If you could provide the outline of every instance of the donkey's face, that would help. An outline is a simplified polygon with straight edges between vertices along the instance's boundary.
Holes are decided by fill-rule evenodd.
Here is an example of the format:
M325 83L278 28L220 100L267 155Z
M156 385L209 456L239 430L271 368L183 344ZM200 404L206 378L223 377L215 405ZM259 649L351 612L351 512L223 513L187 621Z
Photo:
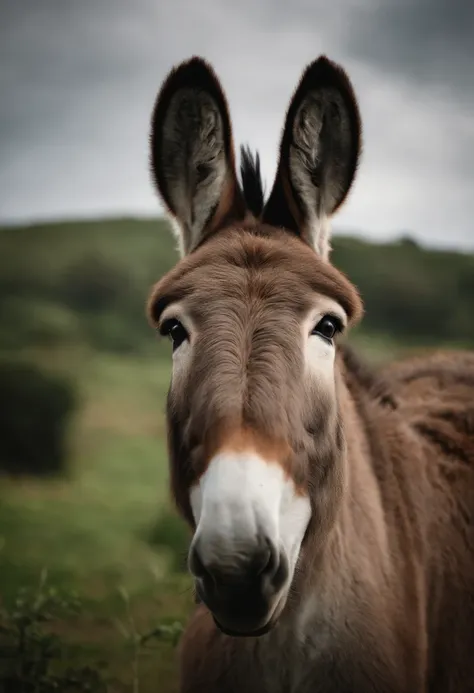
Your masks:
M157 284L150 300L150 315L162 334L170 336L173 347L173 372L167 407L172 485L178 507L195 531L188 560L199 594L224 632L255 636L273 626L284 608L309 526L321 535L328 531L342 490L341 455L343 439L337 415L336 338L361 312L356 290L328 261L328 218L347 196L356 168L360 136L358 109L348 80L342 70L322 57L307 68L290 105L282 139L280 161L272 193L264 207L257 168L245 155L242 192L235 171L229 115L221 87L209 66L197 58L183 64L170 74L159 95L153 116L152 163L156 184L178 228L183 260Z

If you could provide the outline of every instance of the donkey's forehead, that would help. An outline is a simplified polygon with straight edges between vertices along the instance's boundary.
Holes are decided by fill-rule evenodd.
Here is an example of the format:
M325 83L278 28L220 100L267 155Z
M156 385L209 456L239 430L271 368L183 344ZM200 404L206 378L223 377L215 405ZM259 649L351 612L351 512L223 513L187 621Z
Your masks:
M289 308L307 310L316 294L323 295L339 303L352 323L360 317L361 304L357 291L345 276L328 263L320 259L315 252L299 239L287 233L261 226L253 229L229 229L209 239L198 249L183 259L155 286L150 301L150 309L155 320L170 303L184 300L198 302L201 309L218 301L245 302L249 297L249 291L253 290L263 302L278 298L280 304L287 303Z

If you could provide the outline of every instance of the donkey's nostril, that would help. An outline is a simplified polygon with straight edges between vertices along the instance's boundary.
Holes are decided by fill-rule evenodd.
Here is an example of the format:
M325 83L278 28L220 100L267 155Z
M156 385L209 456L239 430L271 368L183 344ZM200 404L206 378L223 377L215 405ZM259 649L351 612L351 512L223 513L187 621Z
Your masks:
M262 577L272 576L277 569L279 559L277 550L273 543L268 539L267 539L264 547L258 557L257 560L256 573Z
M278 575L281 563L281 556L276 546L268 539L258 546L253 545L246 548L240 547L239 551L226 551L224 546L218 551L214 545L212 551L208 551L207 543L201 538L193 543L189 557L189 567L192 574L197 578L206 583L209 588L222 588L239 585L260 589L265 585L267 589L275 580L279 582Z
M257 537L253 535L246 540L237 542L213 533L198 534L192 544L189 556L189 569L196 579L196 591L202 601L212 613L220 628L229 634L236 633L250 633L258 630L269 622L269 617L288 578L289 570L285 552L278 549L277 545L266 537Z
M262 568L260 572L260 577L262 581L262 587L265 591L276 592L282 588L288 577L289 571L288 561L284 552L280 552L273 543L268 542L267 555L266 564Z

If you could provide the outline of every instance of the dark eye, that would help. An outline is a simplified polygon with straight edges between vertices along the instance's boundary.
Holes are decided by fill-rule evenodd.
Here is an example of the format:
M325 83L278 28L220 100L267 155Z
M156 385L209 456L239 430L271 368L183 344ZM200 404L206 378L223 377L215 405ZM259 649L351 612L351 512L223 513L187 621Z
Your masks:
M325 315L314 328L311 334L320 336L328 341L332 341L334 337L338 332L342 331L342 323L337 317L329 315Z
M174 351L185 341L189 338L188 333L180 321L174 318L165 321L160 328L160 334L164 336L168 336L172 342L173 350Z

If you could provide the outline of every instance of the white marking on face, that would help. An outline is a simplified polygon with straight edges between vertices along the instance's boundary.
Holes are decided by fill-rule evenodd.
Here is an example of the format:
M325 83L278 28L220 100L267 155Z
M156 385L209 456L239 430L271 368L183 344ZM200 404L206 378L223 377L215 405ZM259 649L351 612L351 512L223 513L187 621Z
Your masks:
M167 306L160 318L160 325L172 318L179 320L188 333L189 339L182 342L180 346L172 352L173 380L175 383L186 375L191 364L192 346L195 336L196 330L190 318L185 312L180 303L174 303Z
M195 487L191 490L190 503L197 527L194 540L200 540L201 556L205 563L217 563L224 568L228 562L230 570L237 557L261 542L263 534L280 550L285 552L290 567L288 583L283 588L288 588L291 581L303 538L311 515L311 506L308 498L297 494L292 480L287 478L283 469L278 463L265 460L260 455L250 452L223 452L215 456Z

